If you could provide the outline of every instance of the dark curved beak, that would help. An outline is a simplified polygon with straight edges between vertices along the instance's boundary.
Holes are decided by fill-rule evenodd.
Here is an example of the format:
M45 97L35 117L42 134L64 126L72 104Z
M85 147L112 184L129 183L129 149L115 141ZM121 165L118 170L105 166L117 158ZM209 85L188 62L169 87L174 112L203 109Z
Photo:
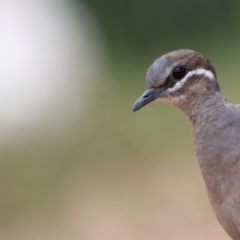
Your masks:
M138 110L144 106L158 98L159 94L164 91L162 90L164 89L158 88L149 88L151 89L147 89L142 95L134 104L132 108L132 112L134 112Z

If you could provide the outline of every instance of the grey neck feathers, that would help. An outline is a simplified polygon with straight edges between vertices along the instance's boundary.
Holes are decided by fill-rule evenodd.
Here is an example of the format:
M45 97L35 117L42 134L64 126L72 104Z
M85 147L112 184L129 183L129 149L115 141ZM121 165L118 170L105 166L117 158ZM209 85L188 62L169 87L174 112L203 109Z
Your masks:
M212 92L204 94L191 96L192 97L188 97L187 103L180 106L178 107L186 114L195 130L196 129L203 127L208 123L209 123L219 117L221 110L225 108L227 101L220 91L216 92L212 91Z
M221 184L223 172L228 165L233 163L226 158L226 151L229 151L229 146L225 144L226 140L225 136L227 135L226 130L226 125L229 124L229 108L226 100L220 91L214 91L204 96L196 96L188 102L188 104L180 106L180 109L183 110L189 119L192 125L192 130L194 141L194 145L196 153L203 176L209 193L210 201L214 198L221 200L223 195L222 191L219 187ZM210 196L213 192L215 196ZM225 188L229 187L227 184Z

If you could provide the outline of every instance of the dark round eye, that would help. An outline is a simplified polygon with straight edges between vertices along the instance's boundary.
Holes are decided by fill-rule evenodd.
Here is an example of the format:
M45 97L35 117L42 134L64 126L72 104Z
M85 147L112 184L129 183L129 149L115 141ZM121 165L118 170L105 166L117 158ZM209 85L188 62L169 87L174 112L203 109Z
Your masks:
M177 67L173 70L173 77L176 79L180 80L181 79L186 75L187 71L184 67L179 67L181 66Z

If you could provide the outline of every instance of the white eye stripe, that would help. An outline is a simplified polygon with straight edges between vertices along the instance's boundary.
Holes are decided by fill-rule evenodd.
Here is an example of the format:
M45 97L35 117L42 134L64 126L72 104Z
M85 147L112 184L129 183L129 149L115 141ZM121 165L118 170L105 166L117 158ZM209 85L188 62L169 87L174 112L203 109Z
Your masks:
M168 89L168 92L174 92L180 89L185 83L188 79L194 75L204 75L210 79L214 79L214 75L211 71L203 69L198 69L188 72L186 76L180 81L175 84L172 88Z

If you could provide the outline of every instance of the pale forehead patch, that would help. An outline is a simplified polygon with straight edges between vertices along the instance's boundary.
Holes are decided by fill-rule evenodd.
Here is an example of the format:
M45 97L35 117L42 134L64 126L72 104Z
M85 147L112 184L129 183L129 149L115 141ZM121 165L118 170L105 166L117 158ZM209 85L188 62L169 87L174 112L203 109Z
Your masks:
M163 56L155 60L152 65L148 68L147 75L146 74L147 85L150 87L158 87L164 84L168 75L172 68L172 62L169 61L169 58L168 60L164 54Z
M200 68L202 69L198 69L188 72L188 73L182 80L176 83L173 87L168 89L167 91L170 92L174 92L178 90L186 83L189 78L195 75L203 75L207 77L211 80L215 79L214 78L214 74L210 71L205 69Z

